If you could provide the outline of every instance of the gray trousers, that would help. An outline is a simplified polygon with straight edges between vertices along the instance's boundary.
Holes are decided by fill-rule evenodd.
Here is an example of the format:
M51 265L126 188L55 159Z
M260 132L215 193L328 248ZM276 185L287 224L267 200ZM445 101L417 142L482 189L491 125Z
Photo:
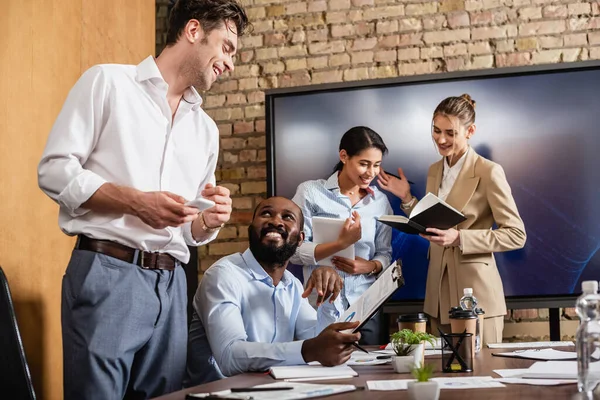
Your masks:
M64 379L64 399L72 400L146 399L181 389L186 359L187 325L186 305L187 301L185 272L179 265L174 271L144 270L136 265L97 253L81 250L74 250L62 282L62 320Z

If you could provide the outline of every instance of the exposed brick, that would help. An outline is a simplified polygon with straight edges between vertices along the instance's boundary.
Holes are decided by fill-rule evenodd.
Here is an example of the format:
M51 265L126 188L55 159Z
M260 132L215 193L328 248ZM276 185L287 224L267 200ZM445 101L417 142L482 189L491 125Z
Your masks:
M234 150L243 149L246 145L246 139L244 138L230 137L232 138L221 138L221 147L224 149L230 150Z
M293 29L310 28L316 26L323 25L325 22L322 13L313 13L311 14L302 14L291 16L287 22L288 27Z
M243 118L243 112L241 108L220 108L216 109L212 109L206 111L215 121L223 121L234 120Z
M302 1L302 2L289 3L285 5L285 12L287 15L291 15L308 12L307 11L307 6L306 2Z
M586 46L587 44L587 34L585 33L577 33L579 34L574 34L564 35L563 37L564 45L565 47L569 47Z
M258 182L242 182L241 185L241 192L244 194L265 193L266 191L266 182L262 181Z
M445 59L446 70L450 72L454 71L465 70L467 65L466 59L462 57L458 57L460 58L449 58Z
M347 14L347 12L337 11L333 11L335 12L327 12L326 15L326 21L328 24L343 23L348 21Z
M262 136L257 136L249 137L248 140L248 147L251 148L265 148L266 138L264 135L260 135Z
M489 41L482 41L484 42L480 42L470 43L468 45L468 50L469 54L474 55L484 54L488 54L492 53L492 49L491 49Z
M393 6L377 7L364 10L363 16L364 20L377 20L396 17L404 15L404 5L395 5Z
M264 34L264 45L269 46L274 46L278 45L283 44L286 42L286 37L284 33L280 32L266 34Z
M424 62L407 63L403 63L398 65L398 72L400 76L419 75L431 73L435 72L437 68L437 63L430 61L422 61Z
M253 203L253 198L251 197L235 197L233 198L232 199L232 207L237 210L253 210L254 206Z
M542 8L542 14L544 18L566 18L568 14L568 10L566 5L549 5Z
M388 48L393 48L398 46L399 44L399 36L397 35L392 35L388 36L384 36L379 38L377 44L377 48L383 49Z
M449 26L452 28L459 26L465 26L469 24L461 25L451 26L447 20L446 15L440 14L436 15L428 16L424 16L422 19L422 25L423 29L428 30L437 30L445 28Z
M225 182L221 182L220 185L228 189L229 190L231 195L235 195L235 194L239 193L240 187L238 184L229 183Z
M372 6L374 5L374 1L372 0L352 0L351 2L353 7L357 7Z
M328 5L330 10L346 10L350 8L350 0L329 0Z
M365 67L360 68L348 69L344 71L343 76L344 81L356 81L369 79L369 68Z
M221 179L226 180L237 180L245 178L245 172L244 168L235 168L231 169L220 169Z
M285 6L280 4L278 5L273 5L265 8L267 18L268 17L277 17L281 16L285 14Z
M487 27L475 28L472 29L471 36L472 40L480 40L496 38L502 38L506 37L506 27L496 26Z
M465 1L463 0L442 0L438 12L443 13L454 11L464 10L465 8Z
M266 161L266 150L259 150L257 154L257 161L263 162Z
M343 78L343 72L340 70L331 70L329 71L320 71L312 73L312 79L311 83L315 84L335 82L341 82Z
M233 133L236 134L245 134L250 133L254 131L254 125L253 121L238 121L233 124Z
M372 49L377 45L377 38L366 38L364 39L358 39L354 40L351 49L352 51L356 51Z
M259 166L257 167L251 167L247 168L247 175L249 179L257 179L266 178L267 174L265 166Z
M265 132L265 120L263 119L257 119L259 120L255 120L255 131L258 132Z
M468 11L481 10L483 7L483 0L465 0L465 9Z
M252 118L260 117L264 117L265 113L264 106L262 105L250 105L244 108L244 116L249 119Z
M210 95L205 97L203 104L204 109L205 108L213 108L225 105L226 97L225 95Z
M369 23L362 21L361 21L357 23L356 28L356 34L360 36L369 36L375 33L375 23L371 22Z
M456 28L470 25L470 18L468 13L463 11L461 12L455 12L448 14L447 18L448 26L453 29Z
M591 32L589 33L588 34L588 40L590 45L596 45L600 44L600 32Z
M342 53L340 54L335 54L330 56L328 65L331 67L336 67L342 65L346 65L350 63L350 56L346 53Z
M430 47L422 48L420 50L420 58L424 59L437 58L442 58L443 56L443 48L440 46L432 46L434 47Z
M261 48L255 50L256 54L256 59L259 60L274 59L278 57L278 52L277 48Z
M293 71L305 69L307 68L307 61L304 57L299 59L289 59L285 61L285 69L289 71Z
M568 4L568 11L569 15L584 15L591 14L591 5L588 3L575 3L571 4Z
M530 20L541 19L542 17L542 7L537 6L539 7L525 7L518 10L518 15L519 19L528 21Z
M559 48L563 46L563 41L562 36L541 36L537 38L540 48L545 49Z
M496 54L495 59L496 67L518 66L529 65L531 62L531 53L508 53L506 54Z
M276 31L285 31L291 28L288 24L289 19L286 19L282 17L273 21L273 29Z
M398 32L398 29L399 25L397 20L392 20L388 21L381 21L377 22L376 27L376 31L378 35Z
M420 20L415 18L406 18L399 20L399 30L400 32L411 31L419 31L422 29L422 25Z
M265 7L253 7L249 8L246 8L246 13L248 17L251 21L255 21L264 18L266 15L266 11Z
M253 162L257 160L257 151L252 149L246 149L239 152L239 161L242 162Z
M242 78L257 76L259 75L259 66L257 65L239 65L239 66L235 68L234 76Z
M238 227L238 238L241 239L248 239L248 225L243 225Z
M352 64L372 63L374 58L374 54L373 51L361 51L359 52L355 52L351 53L351 60Z
M493 10L492 13L492 19L494 24L497 25L502 25L506 23L510 20L516 20L517 18L517 14L515 10L509 10L509 12L508 13L506 9L501 9L497 10ZM510 11L510 16L509 14Z
M561 61L562 52L559 48L555 50L544 50L532 54L532 64L538 64L557 63Z
M222 136L231 136L232 134L232 124L228 123L224 123L226 124L218 124L217 126L219 131L219 135Z
M470 29L459 29L457 30L450 30L434 32L425 32L423 35L423 39L427 44L444 43L448 43L458 41L468 41L470 38Z
M241 62L246 63L247 63L253 60L254 56L254 50L244 50L239 53L239 58Z
M310 43L308 48L310 54L323 54L340 53L345 51L345 45L344 41L337 40L339 41L333 41L322 43L320 42Z
M566 29L565 21L545 21L543 22L535 22L524 24L519 27L519 36L528 36L563 33Z
M406 15L423 15L432 14L436 12L438 7L437 2L427 2L419 4L410 4L405 7L405 11Z
M478 25L490 25L493 21L493 13L490 11L482 11L480 12L475 12L470 14L470 18L471 24L475 26Z
M470 67L474 69L482 69L493 68L494 66L494 56L490 54L490 55L475 56L473 57L471 62Z
M284 47L279 49L278 51L279 57L286 58L295 57L306 56L307 54L307 49L305 45L293 45L295 46Z
M483 8L486 9L498 8L498 7L502 6L502 0L483 0Z
M589 58L592 59L600 59L600 47L591 47L589 50Z
M598 1L594 1L592 4L592 15L600 15L600 2Z
M376 51L374 57L374 61L379 62L395 62L397 59L397 51L395 50L383 50L381 51Z
M229 105L234 105L245 104L247 103L247 99L245 94L243 93L232 93L227 95L227 99L226 104Z
M218 232L217 239L221 240L228 239L233 239L237 238L237 228L234 226L225 226Z
M327 2L324 0L318 0L316 1L309 1L308 3L308 7L307 11L312 13L313 12L322 12L327 10Z
M234 164L238 162L239 159L237 154L225 151L222 151L221 153L223 157L223 162L226 163Z
M398 61L416 60L420 58L420 49L418 48L407 48L405 49L399 49L398 52Z
M533 37L528 37L530 38L521 38L517 39L515 44L517 51L533 50L537 49L538 45L538 43L537 38Z
M222 81L218 81L213 84L212 89L211 91L215 93L224 93L238 90L238 82L237 80L233 80L229 79L231 80Z
M263 91L255 91L247 94L247 103L250 104L261 102L264 102L265 96Z
M573 48L571 49L563 49L562 52L562 56L561 61L564 62L574 62L580 60L584 60L587 49L579 48Z
M284 71L285 71L285 65L283 62L279 61L275 61L273 62L269 62L262 64L262 70L263 74L278 74Z
M319 29L307 31L306 36L307 34L307 41L310 42L327 41L329 32L327 28L321 28Z
M449 57L461 55L466 55L467 53L467 45L464 43L459 43L457 44L449 45L444 47L444 55L445 57Z
M280 77L279 82L279 87L285 87L302 86L310 84L310 76L307 71L301 71L297 71L285 74Z
M239 89L242 90L254 89L258 88L258 79L256 78L246 78L244 79L240 79L238 82Z
M403 47L406 46L423 45L423 33L410 33L408 34L403 34L395 37L396 41L395 46L399 46ZM379 41L379 46L381 47L384 41L391 41L392 37L388 37Z
M348 21L355 22L363 21L363 11L359 9L356 9L348 11L347 16Z
M255 20L252 22L253 28L253 33L261 33L273 30L273 21L269 20Z
M328 57L326 56L319 56L321 57L316 57L308 58L307 61L307 65L309 69L319 69L324 68L328 66Z
M331 36L335 38L352 36L355 35L356 29L355 30L356 25L350 24L346 24L344 25L333 25L331 28Z

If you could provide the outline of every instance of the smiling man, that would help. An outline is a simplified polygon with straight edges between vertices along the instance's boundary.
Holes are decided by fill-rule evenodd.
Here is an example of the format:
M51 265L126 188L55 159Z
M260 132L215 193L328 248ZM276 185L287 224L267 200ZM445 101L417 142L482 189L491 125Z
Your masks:
M337 314L333 302L341 290L341 279L333 268L325 267L315 270L304 290L299 280L286 270L288 261L304 238L304 220L300 208L290 200L282 197L272 197L261 202L255 210L252 223L249 227L249 249L223 258L208 268L194 298L194 313L189 336L187 374L185 386L192 386L249 371L262 371L276 365L294 365L317 360L328 367L346 362L353 350L352 343L360 339L360 334L344 334L339 331L357 327L359 322L333 323ZM326 300L316 312L306 298L314 288Z
M63 232L79 237L63 279L62 296L62 322L65 399L110 399L155 397L181 388L185 367L187 335L186 278L181 264L190 260L189 246L199 246L215 238L219 228L230 218L231 202L228 189L215 185L215 172L218 156L219 133L215 123L200 107L202 101L196 89L207 90L223 72L232 71L238 38L249 23L243 8L233 0L179 0L172 10L166 48L157 59L150 56L136 66L112 64L96 65L85 72L72 89L52 129L38 169L39 187L60 205L59 223ZM186 206L186 201L201 196L213 200L217 205L200 213L197 208Z

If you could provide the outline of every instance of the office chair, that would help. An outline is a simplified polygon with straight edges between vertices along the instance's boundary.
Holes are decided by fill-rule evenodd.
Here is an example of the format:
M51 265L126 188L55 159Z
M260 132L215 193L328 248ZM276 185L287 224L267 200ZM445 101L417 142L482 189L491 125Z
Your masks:
M29 369L26 359L22 342L15 314L11 295L7 279L1 267L0 268L0 393L5 394L11 394L11 398L35 400L36 396L33 386Z

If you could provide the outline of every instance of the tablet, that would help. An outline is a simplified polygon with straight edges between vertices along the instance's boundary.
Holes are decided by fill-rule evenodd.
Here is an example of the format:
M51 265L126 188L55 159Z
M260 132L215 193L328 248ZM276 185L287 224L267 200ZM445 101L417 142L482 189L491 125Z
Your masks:
M205 210L214 206L215 206L215 202L212 201L204 198L199 197L184 204L187 206L194 207L201 211Z

